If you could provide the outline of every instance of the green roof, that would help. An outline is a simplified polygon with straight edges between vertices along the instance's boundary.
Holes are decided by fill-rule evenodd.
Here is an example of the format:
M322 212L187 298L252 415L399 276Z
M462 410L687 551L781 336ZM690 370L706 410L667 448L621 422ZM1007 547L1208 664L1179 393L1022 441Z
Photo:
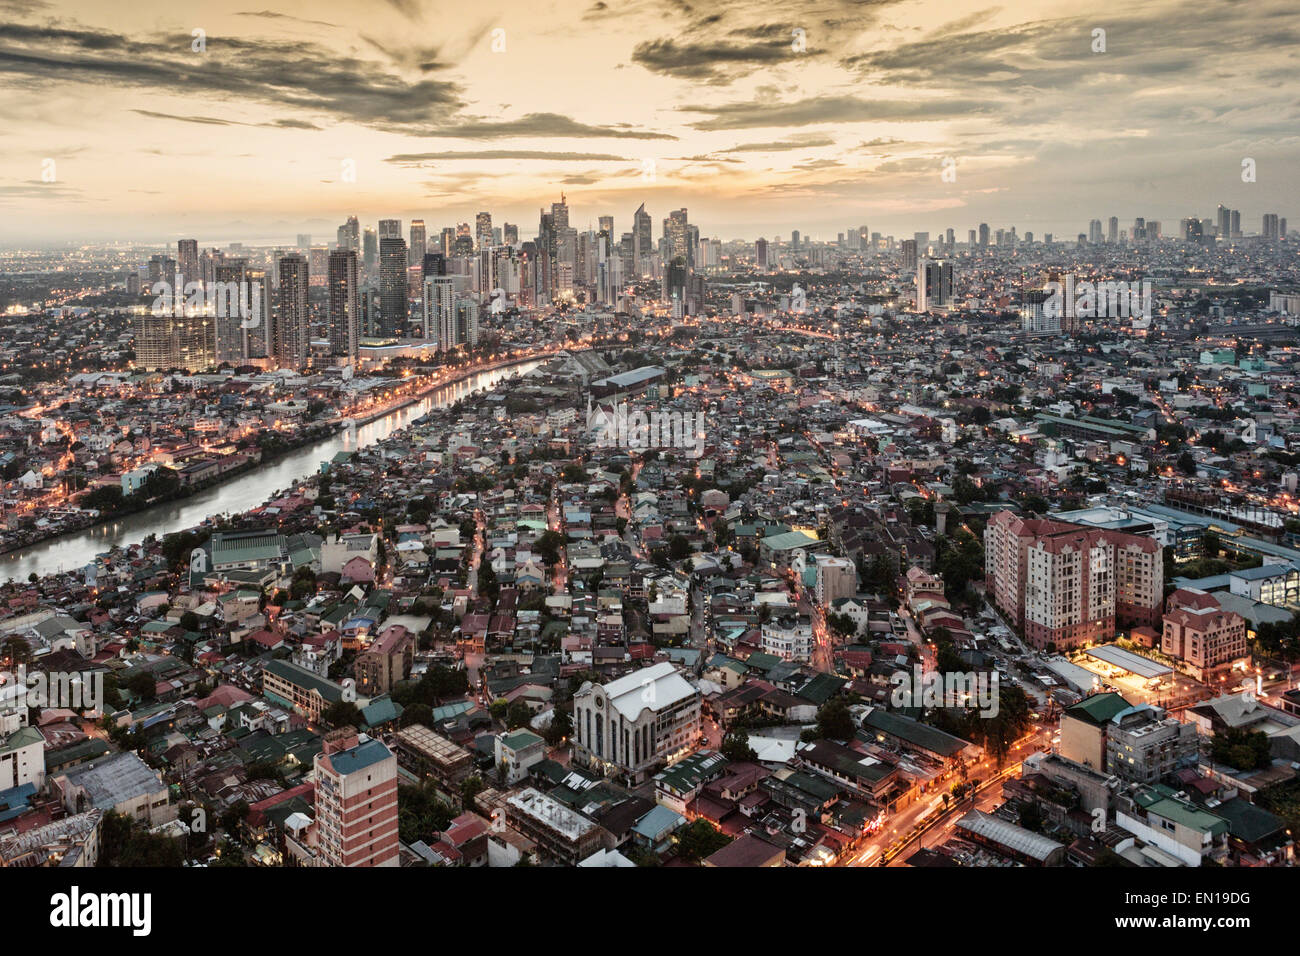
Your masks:
M1099 726L1107 724L1114 716L1130 708L1130 704L1119 694L1113 691L1089 696L1065 709L1065 713L1073 717Z

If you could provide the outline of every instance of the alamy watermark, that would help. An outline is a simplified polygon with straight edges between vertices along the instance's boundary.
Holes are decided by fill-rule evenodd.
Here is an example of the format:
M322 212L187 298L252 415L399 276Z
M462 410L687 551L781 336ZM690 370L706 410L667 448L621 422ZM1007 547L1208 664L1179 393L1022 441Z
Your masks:
M705 441L705 416L703 410L695 413L657 409L647 412L638 408L630 410L626 403L621 402L609 407L594 404L588 398L587 415L587 429L597 448L619 448L638 451L673 449L685 451L689 458L698 458L702 454Z
M155 316L195 317L208 315L220 318L241 318L241 328L251 329L259 327L262 312L260 283L243 281L183 282L183 277L177 273L175 284L160 280L152 285L151 292L156 297L151 309Z
M926 671L918 664L910 671L895 672L890 679L894 687L889 701L894 708L920 707L929 709L940 708L966 709L975 708L983 718L996 717L1000 707L998 672L950 672Z
M1043 317L1051 319L1072 315L1077 318L1150 318L1153 310L1152 282L1148 279L1136 280L1109 280L1096 283L1089 281L1079 282L1073 274L1067 274L1062 281L1048 281L1042 289L1049 295L1042 305Z
M101 711L104 700L104 675L102 671L89 672L37 671L29 673L24 664L19 664L15 671L16 686L25 690L17 696L30 708L51 708Z

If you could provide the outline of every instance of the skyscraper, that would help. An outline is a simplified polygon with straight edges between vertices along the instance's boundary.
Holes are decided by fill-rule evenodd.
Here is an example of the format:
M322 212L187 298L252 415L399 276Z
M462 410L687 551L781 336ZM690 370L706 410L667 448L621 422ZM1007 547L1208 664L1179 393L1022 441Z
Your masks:
M475 230L476 248L481 249L493 246L493 237L492 218L490 212L478 212L475 219Z
M202 282L203 278L200 270L197 240L191 239L178 240L177 269L181 275L181 280L178 284L179 288L175 290L176 294L182 295L186 284L193 282ZM167 281L173 281L172 277L167 277Z
M945 308L952 305L954 280L953 266L950 261L924 258L917 263L917 311L924 312L934 308Z
M766 239L759 237L755 243L755 256L756 268L761 271L769 268L768 252L768 244Z
M455 339L455 292L453 277L426 272L423 283L422 306L422 337L427 340L436 340L438 350L443 351L451 347L447 342Z
M416 219L411 221L410 230L409 265L418 265L422 263L426 250L426 228L423 219Z
M1279 239L1281 235L1278 215L1274 213L1264 214L1262 222L1262 235L1265 240L1275 240Z
M401 219L380 219L378 225L378 235L380 239L387 237L396 237L400 238L402 236Z
M981 223L978 228L979 232L978 243L980 247L987 248L989 244L990 230L987 223Z
M382 237L380 241L379 263L381 306L381 335L388 337L405 335L409 312L409 305L406 242L398 235Z
M518 224L503 223L503 243L512 246L519 246L519 241Z
M649 273L649 258L653 252L652 227L652 221L643 204L639 205L633 216L633 262L636 273L642 277Z
M1089 224L1088 242L1091 244L1097 245L1102 243L1102 225L1100 219L1092 219Z
M359 221L356 216L350 216L345 223L339 226L337 232L337 247L343 249L361 253L361 239Z
M1108 236L1107 241L1111 244L1117 244L1119 236L1119 221L1117 216L1111 216L1108 221Z
M349 249L336 249L330 253L328 261L328 331L332 355L347 357L349 362L356 362L359 353L360 313L359 265L357 253Z
M917 243L915 239L902 240L902 268L904 272L910 272L917 268L918 254Z
M366 227L364 231L363 262L365 269L372 272L375 267L377 260L378 244L376 231L370 227Z
M280 257L278 265L279 273L271 348L275 359L282 368L303 369L308 365L309 343L309 326L308 303L309 270L307 257L299 254L291 254Z

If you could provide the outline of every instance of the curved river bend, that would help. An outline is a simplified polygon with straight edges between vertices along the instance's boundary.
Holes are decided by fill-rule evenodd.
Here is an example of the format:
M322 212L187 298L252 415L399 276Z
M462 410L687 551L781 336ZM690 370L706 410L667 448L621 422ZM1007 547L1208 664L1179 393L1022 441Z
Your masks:
M81 568L115 545L126 546L152 535L161 538L164 534L191 528L216 515L242 512L260 505L302 478L318 473L320 464L341 451L357 450L379 442L434 409L447 407L477 391L492 389L506 379L525 373L543 364L535 359L479 373L436 389L419 400L351 430L345 430L292 451L270 463L186 498L171 501L107 522L0 555L0 580L26 580L31 573L42 575Z

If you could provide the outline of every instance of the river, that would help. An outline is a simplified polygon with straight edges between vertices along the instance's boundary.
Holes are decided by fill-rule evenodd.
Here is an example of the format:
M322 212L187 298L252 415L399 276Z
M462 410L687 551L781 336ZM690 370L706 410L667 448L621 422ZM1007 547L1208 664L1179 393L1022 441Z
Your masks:
M189 497L168 502L76 532L53 538L0 556L0 579L26 580L32 572L39 576L82 567L115 545L126 546L152 535L159 536L193 527L216 515L242 512L259 505L292 486L294 482L318 472L320 464L341 451L357 450L379 442L432 410L448 406L474 392L493 388L505 379L528 372L543 363L534 359L522 363L479 373L441 387L421 399L363 425L356 426L294 450L269 463Z

